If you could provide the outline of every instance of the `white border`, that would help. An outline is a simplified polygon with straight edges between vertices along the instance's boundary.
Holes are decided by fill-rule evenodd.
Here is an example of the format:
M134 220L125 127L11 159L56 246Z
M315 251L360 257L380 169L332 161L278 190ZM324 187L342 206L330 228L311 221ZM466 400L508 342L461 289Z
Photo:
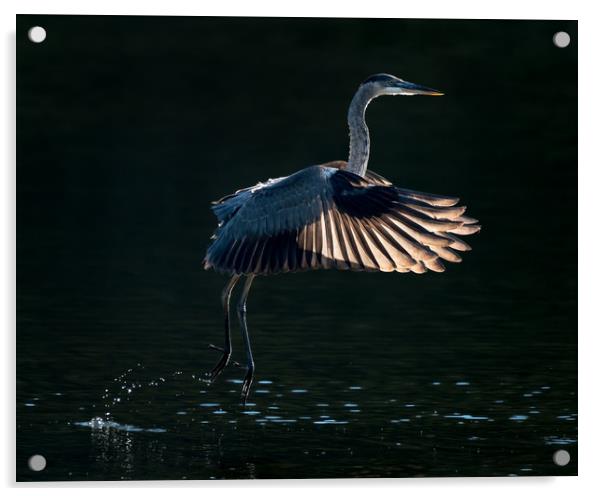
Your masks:
M456 0L452 2L441 0L434 0L425 5L415 2L402 3L397 0L381 0L377 3L371 2L344 2L312 0L306 0L292 4L279 1L256 0L252 2L246 2L242 0L219 3L176 0L165 2L155 0L139 1L124 1L116 0L80 2L76 0L31 1L23 0L16 3L18 13L133 15L177 15L250 16L333 17L461 18L485 19L490 18L557 19L576 19L579 10L576 5L556 0L542 1L530 1L508 0L496 6L473 0Z
M600 149L602 108L601 103L601 21L593 2L505 0L494 5L490 2L469 0L410 2L383 0L359 3L306 0L288 6L283 2L258 0L211 3L175 0L162 1L148 0L136 2L123 0L77 1L54 0L48 1L21 1L6 5L1 2L3 34L2 69L0 79L3 113L0 123L0 150L4 159L0 180L2 186L0 227L4 237L0 247L2 258L0 277L2 284L1 313L5 320L2 334L4 341L2 370L5 377L0 414L2 419L0 472L3 483L14 491L15 393L14 375L15 277L14 265L15 253L15 107L14 103L15 83L15 13L135 15L226 15L249 16L374 17L579 19L579 260L579 473L579 477L537 478L445 479L396 479L264 481L164 482L19 484L27 493L35 487L45 487L47 491L59 494L69 490L105 493L109 487L115 494L164 491L171 486L188 493L237 494L245 490L245 496L288 493L300 494L309 491L330 491L343 488L350 496L362 494L372 488L382 494L397 494L404 491L451 496L494 495L544 493L548 496L593 493L600 486L598 478L601 444L599 412L602 412L600 394L602 327L597 309L602 302L599 282L602 278L601 262L599 262L602 194L600 169L602 165Z

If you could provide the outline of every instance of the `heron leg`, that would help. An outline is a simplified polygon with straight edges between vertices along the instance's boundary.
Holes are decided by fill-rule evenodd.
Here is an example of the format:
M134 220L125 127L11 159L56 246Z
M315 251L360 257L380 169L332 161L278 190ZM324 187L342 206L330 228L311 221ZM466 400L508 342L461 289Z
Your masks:
M251 385L254 375L254 364L249 337L246 319L246 302L250 288L254 279L254 275L249 275L245 281L244 287L237 307L239 320L245 347L247 358L247 371L243 383L241 394L241 401L244 406L248 397Z
M211 381L215 380L229 363L232 351L230 328L230 318L229 305L231 294L240 276L235 274L229 281L223 289L221 298L224 312L225 330L224 346L222 350L222 355L220 359L214 367L208 374ZM218 348L212 345L211 344L209 348Z

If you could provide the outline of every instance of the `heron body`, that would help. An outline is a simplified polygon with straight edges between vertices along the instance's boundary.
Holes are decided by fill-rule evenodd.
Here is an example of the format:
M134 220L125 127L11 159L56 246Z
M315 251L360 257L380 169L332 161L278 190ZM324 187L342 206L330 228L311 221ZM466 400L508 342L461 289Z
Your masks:
M246 300L254 276L318 269L334 269L373 272L444 272L443 262L461 262L459 253L470 250L469 245L458 237L475 233L481 229L476 220L464 215L466 208L458 205L458 198L415 191L397 187L385 178L367 169L370 147L369 133L365 120L365 109L372 99L382 95L441 95L438 91L408 82L386 74L377 74L366 80L358 89L349 107L350 151L348 161L336 161L305 168L289 176L271 180L238 191L215 202L212 207L219 223L204 261L204 266L231 275L222 297L225 314L225 343L220 360L210 374L214 380L230 361L231 349L229 318L229 303L231 292L241 276L247 276L238 308L247 356L247 374L243 383L242 402L246 401L254 373L254 366L246 321Z

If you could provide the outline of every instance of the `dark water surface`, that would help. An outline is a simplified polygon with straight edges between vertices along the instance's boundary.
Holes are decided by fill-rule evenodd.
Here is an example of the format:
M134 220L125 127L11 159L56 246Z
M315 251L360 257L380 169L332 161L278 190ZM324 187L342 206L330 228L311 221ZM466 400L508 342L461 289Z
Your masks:
M18 18L17 381L17 476L19 480L567 475L577 473L577 420L576 23L552 22L227 20L168 18L99 18L22 16ZM201 269L201 261L214 225L208 202L238 188L312 164L346 157L345 111L357 84L371 73L384 71L446 91L445 98L381 98L367 111L374 145L370 167L404 187L460 196L484 231L468 240L475 249L441 275L364 274L328 271L258 278L251 291L248 317L257 370L249 405L238 404L244 370L231 366L213 386L203 380L219 356L207 345L223 343L219 295L226 278ZM34 23L47 27L48 41L34 47L24 34ZM571 34L574 43L563 51L551 45L552 34L562 28ZM28 471L27 459L38 452L48 459L48 468L40 474ZM551 463L554 451L568 449L572 463L562 468ZM234 359L244 363L242 340L234 326Z

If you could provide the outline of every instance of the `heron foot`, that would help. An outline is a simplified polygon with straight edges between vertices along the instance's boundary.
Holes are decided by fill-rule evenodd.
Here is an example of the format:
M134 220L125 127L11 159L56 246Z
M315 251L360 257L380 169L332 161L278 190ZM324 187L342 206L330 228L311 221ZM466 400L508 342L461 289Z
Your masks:
M211 371L206 374L210 382L213 382L223 371L229 364L240 367L239 363L231 359L231 350L226 350L223 348L218 347L210 343L209 348L223 353L219 360Z
M253 381L254 375L254 366L249 366L243 382L241 393L241 402L244 407L247 400L250 392L250 388Z
M212 382L219 376L228 364L230 361L231 352L223 352L219 360L210 372L206 373L209 377L209 381Z

